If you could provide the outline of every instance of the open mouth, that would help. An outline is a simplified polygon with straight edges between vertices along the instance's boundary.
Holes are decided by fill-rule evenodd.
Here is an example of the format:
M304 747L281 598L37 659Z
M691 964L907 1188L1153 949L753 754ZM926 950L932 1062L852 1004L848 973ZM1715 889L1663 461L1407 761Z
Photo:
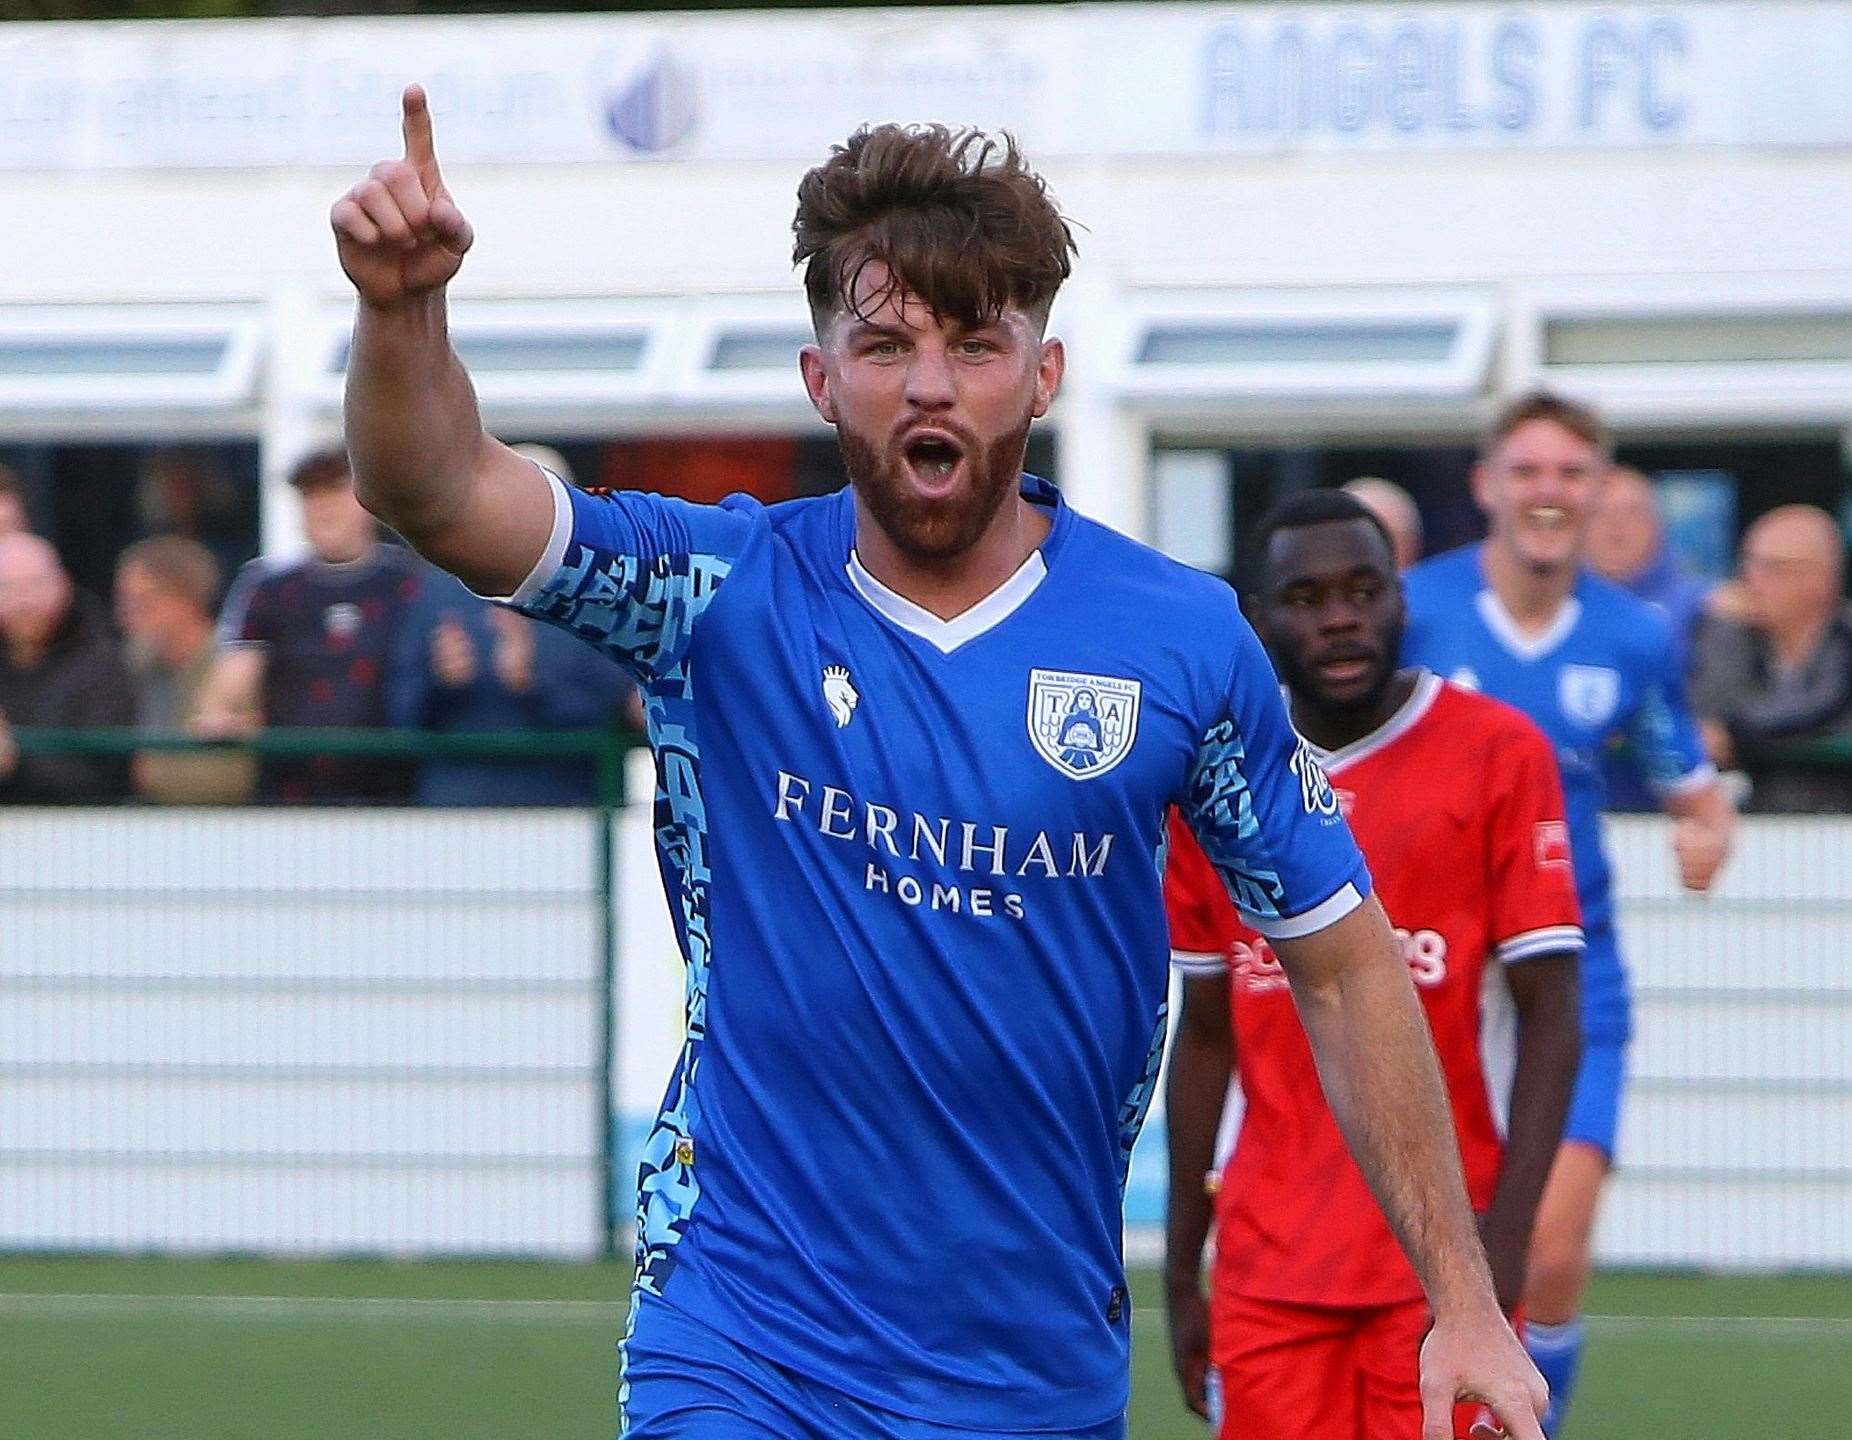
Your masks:
M1325 657L1316 662L1313 668L1322 679L1330 683L1345 684L1363 680L1371 674L1375 663L1374 657L1352 654Z
M927 434L914 437L904 446L903 454L916 479L929 489L949 488L958 471L965 454L962 446L948 437L938 434Z

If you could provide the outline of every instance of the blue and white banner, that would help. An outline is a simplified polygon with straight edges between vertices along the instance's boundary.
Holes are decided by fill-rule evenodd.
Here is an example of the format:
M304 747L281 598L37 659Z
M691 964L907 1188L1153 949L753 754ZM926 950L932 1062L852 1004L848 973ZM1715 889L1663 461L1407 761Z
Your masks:
M1813 146L1852 143L1852 3L1723 4L1674 4L1177 5L632 16L420 18L10 25L0 28L0 169L353 166L393 152L399 88L420 79L433 95L441 152L454 164L564 164L646 160L813 160L860 123L892 119L1011 128L1036 155L1098 156L1351 149L1419 150L1727 145Z

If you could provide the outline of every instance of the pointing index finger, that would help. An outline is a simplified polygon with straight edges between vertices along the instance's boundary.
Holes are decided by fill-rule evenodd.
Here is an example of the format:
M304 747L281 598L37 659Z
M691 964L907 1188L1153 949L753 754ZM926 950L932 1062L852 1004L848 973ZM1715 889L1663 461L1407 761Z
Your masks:
M438 180L438 165L435 153L432 122L427 96L421 86L414 84L407 87L402 95L404 157L418 172L428 191Z

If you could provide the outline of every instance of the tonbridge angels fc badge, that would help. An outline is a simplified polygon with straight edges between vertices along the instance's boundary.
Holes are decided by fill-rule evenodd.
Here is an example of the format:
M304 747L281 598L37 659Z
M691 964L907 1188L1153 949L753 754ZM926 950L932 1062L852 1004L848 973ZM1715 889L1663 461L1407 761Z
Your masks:
M1139 681L1032 667L1029 673L1027 728L1033 747L1051 766L1077 780L1095 779L1113 769L1130 751L1137 732L1141 686Z

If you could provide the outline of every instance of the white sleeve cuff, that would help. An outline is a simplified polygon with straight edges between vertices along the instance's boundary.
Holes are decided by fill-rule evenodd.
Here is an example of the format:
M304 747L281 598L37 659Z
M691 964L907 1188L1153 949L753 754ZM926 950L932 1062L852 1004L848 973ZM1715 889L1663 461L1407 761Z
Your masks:
M1171 949L1171 966L1178 972L1187 976L1202 978L1216 978L1226 973L1227 967L1224 957L1219 954Z
M1364 897L1353 882L1346 882L1339 890L1315 907L1296 916L1263 918L1242 911L1242 919L1254 930L1272 940L1289 940L1313 934L1334 924L1362 904Z
M1574 925L1560 925L1540 928L1513 936L1499 943L1494 951L1498 960L1506 964L1517 963L1549 954L1580 954L1586 946L1582 928Z
M518 608L532 603L544 586L560 568L572 530L572 506L565 484L558 475L533 461L548 481L553 503L553 522L546 546L526 578L510 595L478 597Z

